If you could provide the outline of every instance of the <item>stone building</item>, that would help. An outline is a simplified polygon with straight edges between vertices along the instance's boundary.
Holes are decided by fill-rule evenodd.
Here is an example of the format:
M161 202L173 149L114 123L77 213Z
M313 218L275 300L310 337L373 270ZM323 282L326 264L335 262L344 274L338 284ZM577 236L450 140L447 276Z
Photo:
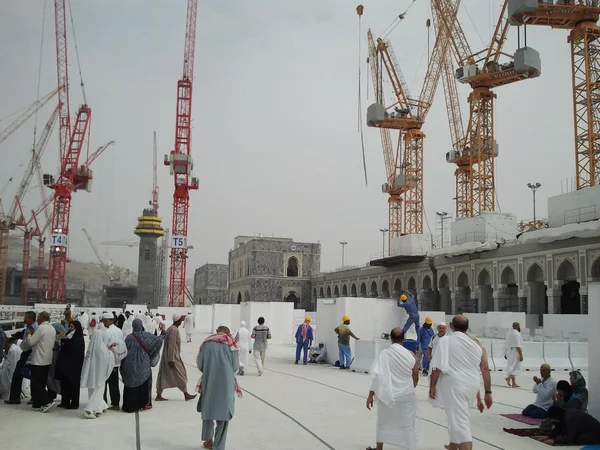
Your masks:
M216 303L227 303L228 293L228 264L210 264L208 263L195 270L194 277L194 290L193 295L195 304L199 304L208 305Z
M229 303L240 303L244 301L286 301L293 302L296 308L312 309L313 304L311 297L311 277L319 273L321 247L319 243L307 243L295 242L290 238L280 238L237 236L234 241L234 249L229 252Z

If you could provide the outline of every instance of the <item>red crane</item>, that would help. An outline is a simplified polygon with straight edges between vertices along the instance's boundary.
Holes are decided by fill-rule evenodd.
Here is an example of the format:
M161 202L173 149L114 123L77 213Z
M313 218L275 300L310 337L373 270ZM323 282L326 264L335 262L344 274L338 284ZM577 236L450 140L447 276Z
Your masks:
M170 281L169 288L169 306L185 307L185 289L186 273L189 202L189 191L198 189L198 178L191 178L193 166L191 154L191 127L192 95L197 9L197 0L188 0L186 26L183 73L182 78L178 80L177 89L176 123L174 148L169 155L165 155L164 164L170 167L170 174L174 176L174 187L172 221Z
M153 178L152 199L151 204L154 210L158 211L159 205L159 191L157 169L157 145L156 132L154 132L153 139Z

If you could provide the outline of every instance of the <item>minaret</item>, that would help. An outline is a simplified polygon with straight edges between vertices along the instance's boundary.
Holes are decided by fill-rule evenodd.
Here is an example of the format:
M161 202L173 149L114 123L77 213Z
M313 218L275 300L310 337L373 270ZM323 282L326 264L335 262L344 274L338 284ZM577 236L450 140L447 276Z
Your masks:
M157 253L157 241L159 237L164 236L164 230L161 226L161 220L156 210L152 208L148 208L143 210L143 215L138 218L138 224L134 231L135 234L140 237L138 270L137 299L138 303L150 304L153 309L158 307L158 297L156 294L158 276Z

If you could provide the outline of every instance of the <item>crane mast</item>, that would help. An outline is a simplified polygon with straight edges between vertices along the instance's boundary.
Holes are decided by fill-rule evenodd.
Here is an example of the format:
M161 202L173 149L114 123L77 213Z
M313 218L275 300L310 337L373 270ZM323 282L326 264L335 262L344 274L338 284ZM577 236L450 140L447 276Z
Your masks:
M152 197L152 201L151 203L154 210L158 211L159 205L159 191L157 169L157 145L156 132L154 132L153 137L153 180Z
M170 167L170 173L174 178L174 188L171 232L172 236L169 294L169 306L185 306L185 280L186 276L188 221L189 209L189 191L198 189L198 179L191 177L193 166L193 162L191 154L191 123L194 61L197 12L198 0L188 0L187 9L183 72L182 78L177 81L177 94L174 149L165 158L164 164Z

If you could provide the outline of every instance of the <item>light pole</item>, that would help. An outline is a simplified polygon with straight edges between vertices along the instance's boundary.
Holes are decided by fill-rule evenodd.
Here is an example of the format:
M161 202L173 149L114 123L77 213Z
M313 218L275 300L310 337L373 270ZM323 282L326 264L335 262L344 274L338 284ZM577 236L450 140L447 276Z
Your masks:
M436 212L436 215L440 217L441 223L441 248L445 247L444 246L444 220L446 220L450 218L447 212Z
M383 248L382 257L385 257L385 234L390 230L386 228L382 228L384 229L379 229L380 232L382 232L383 242Z
M342 269L344 266L344 260L345 250L345 246L347 243L347 241L340 241L339 243L341 244L342 248Z
M532 190L533 196L533 220L534 226L537 230L536 215L536 192L539 187L542 185L538 182L534 183L536 184L528 183L527 186Z

